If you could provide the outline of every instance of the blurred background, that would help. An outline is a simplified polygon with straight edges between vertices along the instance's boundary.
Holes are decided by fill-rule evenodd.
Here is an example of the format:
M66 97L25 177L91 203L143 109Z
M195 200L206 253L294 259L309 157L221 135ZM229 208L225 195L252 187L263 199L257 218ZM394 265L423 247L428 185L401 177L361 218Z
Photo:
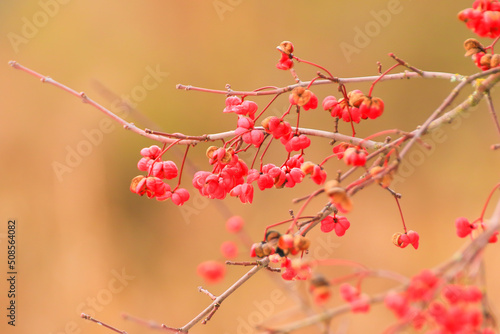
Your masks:
M175 90L176 83L219 89L230 83L234 90L250 90L266 85L282 86L294 83L289 73L274 68L280 56L275 48L282 40L292 40L296 56L321 64L338 77L377 75L377 60L386 68L393 64L387 53L392 52L422 70L472 74L477 68L464 55L463 40L475 36L455 17L459 10L472 6L470 0L440 1L383 0L369 1L164 1L28 0L0 2L0 144L2 183L0 189L1 333L111 333L106 329L78 318L83 311L130 333L147 333L155 330L122 319L123 312L175 327L183 326L211 302L196 289L205 283L195 274L198 263L209 259L222 260L218 247L224 240L240 241L223 227L230 214L243 216L247 235L255 242L262 237L264 226L289 218L289 210L299 210L291 201L318 188L309 179L293 189L256 191L253 205L244 205L234 198L219 202L202 199L191 186L191 169L187 169L182 182L191 191L192 199L182 207L137 196L129 191L130 180L140 172L136 169L140 149L154 143L106 121L104 115L66 93L6 65L12 59L88 95L120 114L120 97L128 99L143 114L142 118L121 114L138 125L194 135L224 131L235 128L235 115L222 114L225 96ZM433 148L429 153L418 147L394 187L403 196L401 203L408 227L420 233L420 250L396 248L391 241L392 234L402 230L399 213L391 195L377 187L369 187L354 197L355 208L348 216L352 226L343 238L312 232L312 255L351 260L375 269L386 269L409 276L448 260L464 242L455 236L454 219L459 216L476 219L491 188L498 182L500 157L488 148L499 139L484 102L469 115L444 128L439 136L426 139ZM196 325L191 333L256 333L254 325L273 326L304 316L293 312L297 301L286 292L291 289L308 298L302 282L284 287L281 281L262 271L231 296L207 325ZM442 79L383 82L375 88L374 95L384 98L386 109L382 118L361 123L357 128L360 137L385 129L395 128L410 131L423 122L455 85ZM6 326L7 285L6 276L7 220L17 221L17 327ZM369 315L345 315L332 321L332 328L348 333L380 332L396 320L383 306L374 306ZM499 276L498 245L493 245L485 253L487 290L493 302L500 299L500 285L492 283ZM301 116L301 125L332 131L334 121L320 107ZM332 151L327 140L314 139L305 159L319 162ZM248 269L234 266L222 282L208 288L219 295ZM362 288L371 295L395 285L395 281L367 278ZM189 160L201 170L210 170L204 153L208 144L190 150ZM304 64L296 64L296 71L303 81L311 79L317 70ZM267 115L280 115L287 106L287 97L279 97ZM330 278L349 273L351 269L330 267L319 270ZM337 91L332 85L313 88L320 99ZM267 162L281 163L285 156L281 149L270 152ZM305 212L314 215L325 202L324 198L314 200ZM325 166L331 178L343 164L333 160ZM171 152L169 158L179 163L181 150ZM277 320L265 320L287 310L293 311ZM265 97L253 99L263 108L270 99ZM249 259L243 243L239 260ZM367 91L370 84L346 87ZM320 332L316 326L297 333ZM337 293L328 307L340 303ZM341 124L340 131L350 132L348 124ZM250 163L252 154L241 157ZM464 99L470 87L456 101Z

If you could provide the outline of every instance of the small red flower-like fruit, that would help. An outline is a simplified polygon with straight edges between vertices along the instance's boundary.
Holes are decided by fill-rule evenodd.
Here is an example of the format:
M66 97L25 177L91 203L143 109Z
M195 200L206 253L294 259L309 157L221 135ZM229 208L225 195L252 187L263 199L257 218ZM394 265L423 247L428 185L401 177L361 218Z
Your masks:
M224 278L226 271L225 265L221 263L216 261L210 260L211 261L206 261L199 264L197 268L197 274L204 279L206 283L211 284L215 284L219 282Z
M417 232L411 230L405 233L395 233L393 236L393 243L397 246L401 248L405 248L407 246L411 244L415 249L418 249L419 245L419 236Z
M461 238L464 238L471 234L473 229L474 230L477 226L473 224L470 223L468 219L463 217L460 217L456 219L455 223L456 231L457 235Z
M339 160L343 158L344 156L345 151L350 147L351 147L351 144L343 142L333 147L333 153L336 154L336 155Z
M176 165L173 161L159 161L161 162L157 162L153 165L152 172L153 176L155 176L161 179L165 179L169 180L174 178L177 177L178 173L178 169Z
M370 119L375 119L382 115L382 114L384 110L384 103L380 98L374 97L365 97L360 105L359 110L361 114L361 118L365 119L369 118Z
M331 111L338 103L337 99L333 96L328 96L323 100L322 105L323 109L327 111Z
M292 249L294 245L294 236L290 234L283 234L285 235L281 235L278 241L278 247L283 250L285 250Z
M367 155L366 151L357 147L351 147L347 149L346 149L344 153L344 161L347 165L358 166L364 166L366 162L366 159Z
M171 198L172 202L176 205L181 206L187 201L189 200L190 196L189 192L185 189L183 188L179 188L172 192Z
M226 241L221 244L220 250L223 256L229 259L233 259L237 257L238 253L238 246L232 241Z
M404 294L398 293L394 291L390 291L386 296L384 300L385 306L389 309L393 311L398 318L403 318L410 311L410 307L409 302L407 298Z
M242 229L244 225L244 221L242 217L238 216L231 216L226 222L226 230L230 233L237 233Z
M321 231L327 233L332 231L335 230L335 232L339 237L344 235L347 230L350 226L350 222L348 221L346 217L340 216L326 216L321 222L321 228L320 226Z
M234 197L238 197L242 203L252 203L253 199L253 187L252 185L247 183L237 185L230 191L230 195Z
M277 68L283 70L288 70L292 68L293 66L292 54L294 50L293 44L288 41L284 41L280 43L280 44L277 48L281 53L281 57L279 61L276 65Z

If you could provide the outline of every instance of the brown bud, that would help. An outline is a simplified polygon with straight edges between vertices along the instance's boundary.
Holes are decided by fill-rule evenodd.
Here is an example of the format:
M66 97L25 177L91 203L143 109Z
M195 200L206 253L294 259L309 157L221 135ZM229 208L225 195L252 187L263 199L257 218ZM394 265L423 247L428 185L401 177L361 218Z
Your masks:
M294 50L294 48L292 42L288 41L284 41L280 43L279 48L282 52L288 55L292 54Z
M303 106L308 103L311 97L311 92L303 87L297 87L292 90L292 98L294 103L300 106Z
M131 192L136 193L138 183L143 179L146 177L144 175L140 175L135 177L131 180L130 188Z
M308 249L310 245L310 240L307 238L301 235L296 235L294 238L293 242L294 248L300 251L304 251Z
M210 159L214 158L213 157L214 152L219 148L215 146L210 146L206 151L206 156Z
M478 41L476 39L470 38L471 39L467 39L464 43L464 47L466 50L465 56L470 56L474 54L476 54L480 52L485 52L485 50L482 44Z

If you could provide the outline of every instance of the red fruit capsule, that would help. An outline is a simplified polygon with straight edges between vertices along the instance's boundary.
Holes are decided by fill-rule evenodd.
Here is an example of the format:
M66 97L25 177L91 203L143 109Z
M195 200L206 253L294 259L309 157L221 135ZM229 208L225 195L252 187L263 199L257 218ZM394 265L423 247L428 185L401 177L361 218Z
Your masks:
M224 278L226 271L225 265L221 263L216 261L210 260L211 261L206 261L199 264L197 268L197 274L205 280L209 284L215 284L219 282Z

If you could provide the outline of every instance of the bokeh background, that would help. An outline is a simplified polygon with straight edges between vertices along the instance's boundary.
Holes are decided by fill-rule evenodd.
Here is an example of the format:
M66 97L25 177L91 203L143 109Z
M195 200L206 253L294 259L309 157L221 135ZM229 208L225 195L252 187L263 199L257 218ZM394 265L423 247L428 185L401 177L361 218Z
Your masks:
M228 83L235 89L248 90L267 85L283 86L293 83L289 73L274 68L280 54L274 48L283 40L294 41L297 56L319 63L341 78L377 74L377 60L387 69L392 63L386 54L391 51L421 69L466 74L477 71L469 59L463 58L463 40L473 36L456 17L456 12L471 5L471 0L439 1L384 0L368 1L187 1L5 0L0 2L0 144L2 183L0 189L1 333L111 333L105 329L78 317L84 311L131 333L146 333L155 331L120 318L123 312L179 328L208 306L210 300L196 289L204 282L195 274L198 262L221 258L218 247L224 240L239 240L225 231L224 222L233 213L245 218L248 237L259 240L266 225L288 218L290 209L299 210L290 200L317 189L309 180L291 190L256 191L253 205L244 205L232 197L222 203L201 199L190 185L189 168L183 180L194 199L180 209L169 202L164 203L133 195L128 189L130 180L139 173L136 166L141 148L154 143L116 126L103 131L100 127L105 116L66 93L7 66L8 60L15 60L86 94L117 112L119 97L128 95L143 117L125 116L139 125L194 135L224 131L235 127L235 116L222 114L225 96L175 90L178 83L221 89ZM343 238L312 233L314 254L355 261L375 269L386 269L410 276L445 261L464 243L455 236L454 219L459 216L477 217L492 186L498 182L499 155L488 148L499 139L484 103L468 116L445 128L438 140L429 138L433 151L417 153L395 190L403 194L402 205L408 226L421 234L420 250L396 248L390 241L393 233L401 230L400 216L390 194L373 186L355 195L355 208L349 215L352 227ZM299 283L286 288L268 273L259 273L227 300L208 325L196 325L192 333L256 333L250 326L289 309L292 319L298 319L296 299L287 295L289 288L303 295L307 287ZM411 131L431 113L455 85L441 79L383 82L374 90L387 104L383 117L357 126L360 137L389 127ZM18 295L16 327L6 326L6 238L8 218L17 220ZM380 332L396 320L383 306L374 306L369 315L347 315L333 321L331 327L345 333ZM486 251L486 279L488 292L496 305L500 297L500 286L494 282L499 276L498 244ZM357 31L377 24L373 12L397 8L364 45L354 43ZM303 114L302 125L331 131L334 122L320 109ZM327 140L313 140L314 148L307 150L307 158L318 162L332 151ZM222 292L247 270L243 268L229 268L225 281L209 288L215 295ZM377 293L396 284L384 279L367 279L363 286L367 293ZM204 153L207 145L200 145L190 152L189 158L199 169L209 169ZM141 89L145 77L152 71L162 72L154 89ZM295 68L303 81L312 78L316 70L300 63ZM281 97L272 106L268 114L280 114L286 107L286 97ZM330 277L352 272L344 268L323 268L319 270ZM324 86L313 89L320 98L335 92L335 87ZM313 201L307 211L313 215L323 206L324 198ZM283 151L275 150L268 156L268 162L284 159ZM53 164L72 164L67 172L57 174ZM326 165L331 176L343 165L338 161ZM349 44L359 49L347 57L340 46ZM77 160L68 160L72 149L87 152ZM264 322L264 326L288 322L287 316ZM90 147L85 133L96 134ZM255 100L262 107L269 99L261 98ZM347 87L367 90L369 84ZM178 150L169 157L179 162ZM313 327L301 332L319 332L319 328ZM241 261L248 258L242 245ZM339 303L337 295L329 306ZM350 131L343 123L341 130Z

